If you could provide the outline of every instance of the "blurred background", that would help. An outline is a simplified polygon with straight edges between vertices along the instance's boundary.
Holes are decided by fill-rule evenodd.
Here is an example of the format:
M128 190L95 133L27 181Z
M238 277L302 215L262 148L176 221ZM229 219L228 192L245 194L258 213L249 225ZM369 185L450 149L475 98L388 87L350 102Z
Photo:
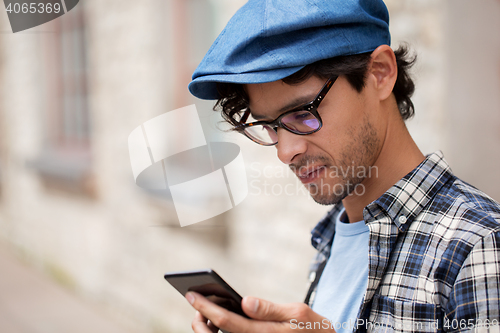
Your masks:
M207 133L216 133L218 117L211 109L213 103L192 98L186 88L194 69L230 17L246 1L236 0L86 0L62 17L35 28L12 34L5 10L0 10L0 332L189 332L194 310L162 277L165 272L212 267L242 295L252 295L278 302L301 302L306 294L308 265L314 251L310 244L310 231L328 208L314 203L294 178L280 163L273 148L260 147L234 134L220 134L219 139L236 143L241 147L248 174L249 194L245 201L234 209L204 222L181 228L172 202L135 186L129 160L127 138L133 129L157 115L195 103ZM417 87L414 99L417 115L407 124L418 145L425 154L442 149L455 174L500 201L500 0L386 0L390 12L393 47L404 41L419 55L414 71Z

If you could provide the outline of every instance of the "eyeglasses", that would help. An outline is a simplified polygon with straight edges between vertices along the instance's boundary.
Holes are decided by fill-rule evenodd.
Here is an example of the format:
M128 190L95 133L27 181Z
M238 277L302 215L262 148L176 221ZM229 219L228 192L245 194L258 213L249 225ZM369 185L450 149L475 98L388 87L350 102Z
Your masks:
M336 80L338 76L329 78L313 101L293 109L282 114L273 121L261 121L244 123L248 118L250 114L250 110L246 111L241 118L240 123L235 129L243 134L253 141L261 145L270 146L277 144L278 140L277 130L278 126L292 133L300 135L306 135L314 133L320 130L322 126L322 121L317 109Z

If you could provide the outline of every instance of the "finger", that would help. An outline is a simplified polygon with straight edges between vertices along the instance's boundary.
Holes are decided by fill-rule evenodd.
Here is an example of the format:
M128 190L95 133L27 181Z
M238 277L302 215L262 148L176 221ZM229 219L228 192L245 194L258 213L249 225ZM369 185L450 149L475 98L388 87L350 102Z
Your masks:
M208 319L203 316L199 311L196 311L194 320L200 322L202 322L207 323Z
M214 323L212 323L198 311L197 311L195 315L195 321L206 323L207 327L211 330L212 333L218 333L219 329L212 324Z
M207 326L211 329L212 333L217 333L219 332L219 328L217 327L209 320Z
M242 299L242 306L243 310L249 317L260 320L283 322L287 322L291 319L296 319L305 318L314 313L312 311L305 303L279 304L273 303L265 300L247 296Z
M207 319L198 311L197 311L191 325L194 332L197 333L215 333L218 331L213 331L207 324Z
M214 326L232 332L245 332L244 328L250 324L250 320L223 308L215 304L196 292L187 292L186 297L193 307L201 313L204 317L209 319Z

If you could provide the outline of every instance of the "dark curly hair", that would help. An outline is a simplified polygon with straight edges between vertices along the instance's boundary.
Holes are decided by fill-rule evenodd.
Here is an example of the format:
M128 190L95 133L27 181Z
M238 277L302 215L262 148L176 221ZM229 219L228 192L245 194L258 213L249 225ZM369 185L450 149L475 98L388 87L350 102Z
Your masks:
M306 66L299 71L281 80L287 84L298 84L306 80L313 75L326 79L335 75L339 76L343 75L355 90L361 92L365 85L365 81L366 75L371 58L371 52L356 55L342 56L321 60ZM414 83L409 73L410 68L414 65L416 59L416 55L410 56L408 45L402 45L395 52L398 74L393 90L394 95L401 115L404 121L414 116L414 106L411 100L415 87ZM244 112L248 108L249 98L241 84L225 83L217 83L217 87L220 97L214 107L215 112L221 110L223 118L236 128Z

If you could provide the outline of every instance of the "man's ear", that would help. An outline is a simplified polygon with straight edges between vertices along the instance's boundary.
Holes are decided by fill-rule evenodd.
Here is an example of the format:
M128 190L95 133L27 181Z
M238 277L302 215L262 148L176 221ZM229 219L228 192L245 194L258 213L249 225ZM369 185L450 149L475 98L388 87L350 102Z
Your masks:
M394 86L397 78L397 67L396 58L393 50L387 45L381 45L371 53L371 61L369 71L369 75L371 75L380 99L380 100L384 100L388 98L392 92Z

